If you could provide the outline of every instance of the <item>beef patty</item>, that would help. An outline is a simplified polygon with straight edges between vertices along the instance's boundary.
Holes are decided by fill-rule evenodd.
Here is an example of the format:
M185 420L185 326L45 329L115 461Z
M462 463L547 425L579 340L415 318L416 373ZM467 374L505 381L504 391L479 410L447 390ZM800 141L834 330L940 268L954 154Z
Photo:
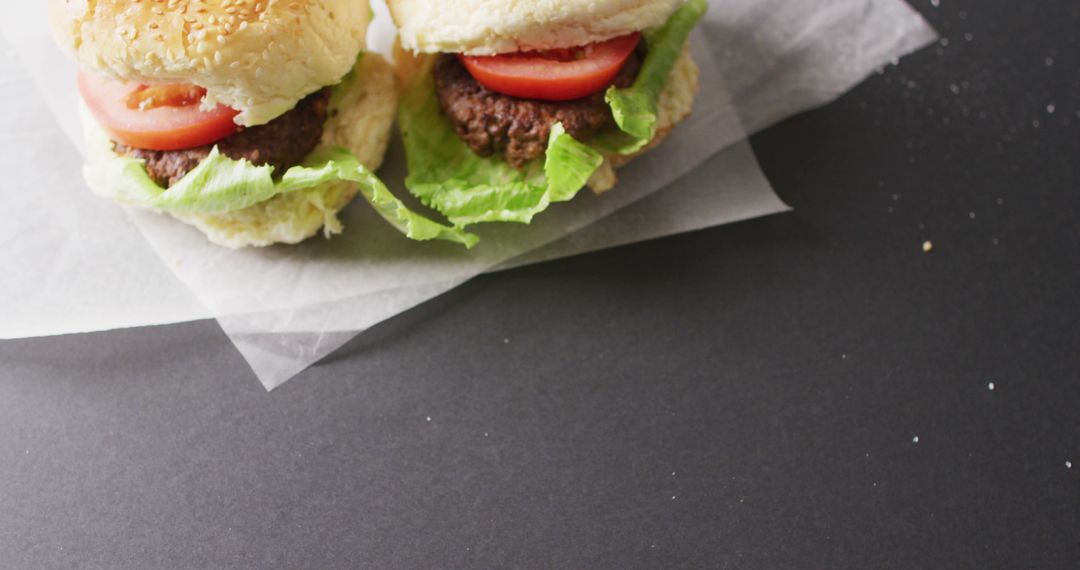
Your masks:
M552 126L560 121L568 133L578 140L585 140L616 125L605 99L603 91L581 99L562 102L544 101L518 98L491 91L475 80L455 55L443 54L436 62L434 70L437 94L442 110L452 122L459 137L477 154L486 157L501 153L512 166L519 168L531 160L544 155ZM614 83L619 88L630 86L636 78L645 55L639 47L620 71Z
M246 159L257 165L273 165L277 174L282 174L290 167L300 164L318 145L322 137L324 124L327 118L330 93L328 88L311 95L299 102L294 109L264 125L244 129L216 143L221 153L235 160ZM114 142L114 150L119 154L143 160L150 177L161 186L169 187L176 183L208 156L214 145L171 151L159 151L134 148Z

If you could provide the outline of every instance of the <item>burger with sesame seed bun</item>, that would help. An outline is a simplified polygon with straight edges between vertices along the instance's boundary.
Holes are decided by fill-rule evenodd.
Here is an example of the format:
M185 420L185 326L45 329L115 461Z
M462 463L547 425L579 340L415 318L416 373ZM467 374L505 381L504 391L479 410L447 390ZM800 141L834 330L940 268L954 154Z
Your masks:
M688 37L709 6L704 0L387 0L399 30L398 76L405 85L399 116L409 170L406 186L427 205L444 214L457 228L481 222L529 222L552 203L573 199L586 185L599 194L616 185L615 168L659 143L692 109L698 85L698 70L688 51Z
M477 238L408 209L372 173L383 160L398 100L392 69L379 55L363 53L371 11L366 1L344 0L49 0L50 23L60 46L80 64L79 86L88 150L84 174L92 190L126 204L166 213L201 230L212 242L233 248L299 242L321 231L327 236L343 231L337 213L359 193L392 225L414 240L443 239L471 246Z

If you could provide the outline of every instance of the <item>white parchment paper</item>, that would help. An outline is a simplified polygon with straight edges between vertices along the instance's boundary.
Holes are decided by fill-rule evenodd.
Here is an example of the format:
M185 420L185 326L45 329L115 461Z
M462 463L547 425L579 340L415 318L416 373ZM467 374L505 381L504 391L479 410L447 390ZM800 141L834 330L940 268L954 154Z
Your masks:
M18 316L0 327L0 337L65 332L62 316L77 301L94 305L76 330L170 322L215 315L268 389L278 385L368 327L443 292L484 271L602 248L782 211L744 141L743 123L756 130L793 113L835 98L881 65L934 39L933 31L901 0L728 0L715 2L692 46L702 71L702 91L693 118L678 129L666 144L624 169L619 189L600 198L589 195L555 207L528 227L508 225L482 228L483 243L470 253L449 244L417 244L401 239L360 202L345 212L346 234L331 241L314 240L300 246L233 252L210 245L195 231L162 216L134 211L131 216L157 254L198 300L162 284L167 274L118 215L119 209L90 196L77 177L77 145L81 144L74 117L73 69L51 45L38 6L23 4L0 25L26 65L47 106L72 141L67 145L41 119L41 112L28 112L35 135L0 139L0 146L32 147L19 163L62 162L43 184L40 168L28 167L15 184L35 188L29 197L4 187L4 244L14 244L27 277L2 286L29 299ZM36 311L47 305L28 282L39 279L58 284L57 318L32 326ZM375 49L386 49L393 36L382 5L371 34ZM27 245L28 219L49 230L50 248ZM381 174L392 186L403 177L402 156L394 150ZM56 204L77 204L94 203L56 220ZM83 288L69 277L81 273L97 286ZM62 187L63 195L41 194ZM35 218L25 216L34 209L44 212Z

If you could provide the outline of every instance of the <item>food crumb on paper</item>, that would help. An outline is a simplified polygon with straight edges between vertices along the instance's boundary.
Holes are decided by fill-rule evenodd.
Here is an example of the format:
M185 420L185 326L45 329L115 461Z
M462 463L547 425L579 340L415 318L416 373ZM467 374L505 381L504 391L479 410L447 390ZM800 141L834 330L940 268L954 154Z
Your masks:
M920 439L919 436L914 436L912 440L913 443L919 443Z
M993 391L995 390L995 383L993 382L989 382L987 386L988 390Z
M927 240L923 242L922 248L924 253L929 253L933 251L934 245L931 241Z
M425 416L427 417L425 418L427 422L431 422L432 420L433 419L429 416Z

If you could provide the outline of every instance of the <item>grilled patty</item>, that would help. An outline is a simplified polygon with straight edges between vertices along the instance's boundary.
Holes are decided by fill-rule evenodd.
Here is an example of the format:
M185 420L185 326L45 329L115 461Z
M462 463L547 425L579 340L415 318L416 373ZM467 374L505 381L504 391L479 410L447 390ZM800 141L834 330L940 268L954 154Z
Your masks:
M559 102L524 99L497 93L486 88L473 78L455 55L444 54L437 60L434 70L437 94L442 110L452 122L459 137L477 154L486 157L501 153L514 168L519 168L528 162L544 155L552 126L560 121L568 133L578 140L585 140L616 125L602 92L578 100ZM613 83L621 88L630 86L637 77L644 55L640 47L628 60Z
M294 109L264 125L246 128L216 143L221 153L235 160L246 159L256 165L271 165L279 175L291 167L299 164L316 148L322 137L324 124L327 118L330 91L325 89L303 99ZM162 187L169 187L176 183L208 156L214 145L174 151L160 151L140 149L114 143L114 150L119 154L143 160L150 177Z

